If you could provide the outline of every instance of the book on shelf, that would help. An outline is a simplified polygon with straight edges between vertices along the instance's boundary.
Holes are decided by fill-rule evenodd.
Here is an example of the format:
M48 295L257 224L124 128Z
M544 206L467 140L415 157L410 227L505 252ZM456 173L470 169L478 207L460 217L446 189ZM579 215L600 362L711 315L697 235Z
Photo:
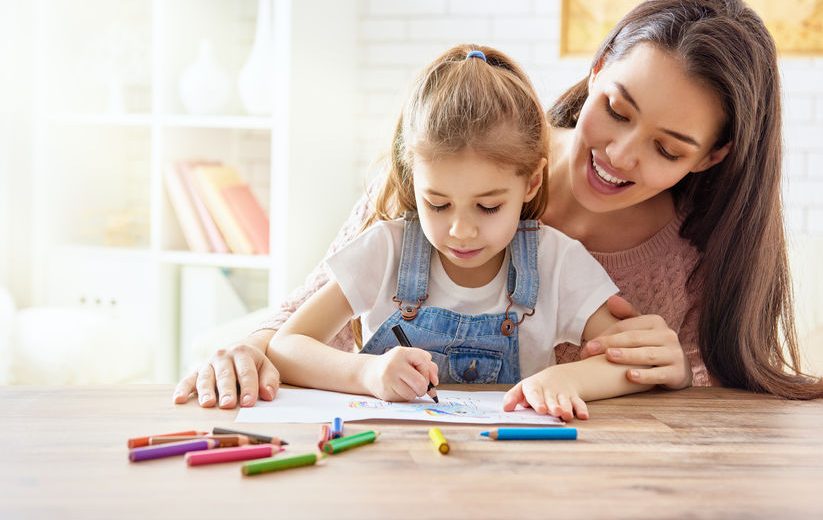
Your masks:
M184 184L181 173L175 165L169 164L164 171L164 181L171 205L176 215L184 238L190 250L199 253L209 253L211 249L205 230L195 209L192 198Z
M269 249L268 244L269 220L247 183L236 170L225 165L198 165L193 168L193 174L198 188L198 192L231 251L237 254L268 254Z
M220 164L212 161L181 161L176 163L176 168L179 173L186 191L186 194L191 201L199 221L203 229L210 248L209 251L217 253L228 253L229 249L227 244L199 193L199 189L198 184L195 178L195 169L199 166L215 166Z

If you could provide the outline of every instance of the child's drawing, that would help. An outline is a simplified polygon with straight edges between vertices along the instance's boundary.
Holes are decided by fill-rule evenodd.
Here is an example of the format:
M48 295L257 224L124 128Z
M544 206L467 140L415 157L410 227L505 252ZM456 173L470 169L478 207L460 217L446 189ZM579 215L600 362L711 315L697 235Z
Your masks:
M394 412L405 413L412 413L416 414L423 413L433 417L446 416L452 416L480 418L485 418L486 414L482 413L479 409L476 401L469 397L463 398L449 398L441 399L441 403L395 403L382 401L368 400L353 400L349 402L349 408L368 409L390 409Z

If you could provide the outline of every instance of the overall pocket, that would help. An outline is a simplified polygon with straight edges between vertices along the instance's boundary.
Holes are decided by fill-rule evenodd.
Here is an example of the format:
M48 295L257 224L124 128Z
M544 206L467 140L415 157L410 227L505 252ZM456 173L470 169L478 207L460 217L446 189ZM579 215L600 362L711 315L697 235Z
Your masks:
M503 363L503 356L501 352L472 348L458 347L449 349L448 353L449 371L450 378L457 383L485 384L496 383Z

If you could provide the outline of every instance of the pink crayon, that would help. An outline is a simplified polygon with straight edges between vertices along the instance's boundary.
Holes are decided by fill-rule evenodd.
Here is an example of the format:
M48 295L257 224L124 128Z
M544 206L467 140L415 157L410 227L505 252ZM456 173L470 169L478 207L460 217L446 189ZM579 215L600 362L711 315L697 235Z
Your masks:
M218 441L211 439L203 439L199 440L193 440L174 443L170 443L130 449L129 456L130 461L135 462L180 455L184 454L191 451L208 450L214 448L218 445Z
M192 466L254 459L272 457L284 449L279 446L270 444L258 444L238 447L187 453L185 457L188 465Z

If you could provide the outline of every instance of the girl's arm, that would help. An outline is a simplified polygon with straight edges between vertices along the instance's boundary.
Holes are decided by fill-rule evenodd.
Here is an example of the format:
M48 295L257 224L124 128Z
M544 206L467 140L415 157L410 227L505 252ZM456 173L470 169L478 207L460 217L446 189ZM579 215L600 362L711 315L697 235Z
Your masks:
M521 381L507 393L504 399L504 411L513 411L518 404L531 407L538 413L547 413L569 420L576 416L581 419L588 419L587 401L609 398L647 390L654 386L633 383L626 378L626 365L617 365L610 363L604 356L600 355L580 361L551 366ZM588 320L583 333L583 340L594 337L618 321L610 314L604 303Z
M359 394L370 394L386 400L410 400L427 393L429 381L437 385L437 365L432 362L430 354L424 350L397 346L382 355L361 354L337 350L326 344L341 327L352 318L353 312L349 303L337 282L330 281L304 304L277 332L270 343L266 353L271 362L278 367L283 382L299 386Z

